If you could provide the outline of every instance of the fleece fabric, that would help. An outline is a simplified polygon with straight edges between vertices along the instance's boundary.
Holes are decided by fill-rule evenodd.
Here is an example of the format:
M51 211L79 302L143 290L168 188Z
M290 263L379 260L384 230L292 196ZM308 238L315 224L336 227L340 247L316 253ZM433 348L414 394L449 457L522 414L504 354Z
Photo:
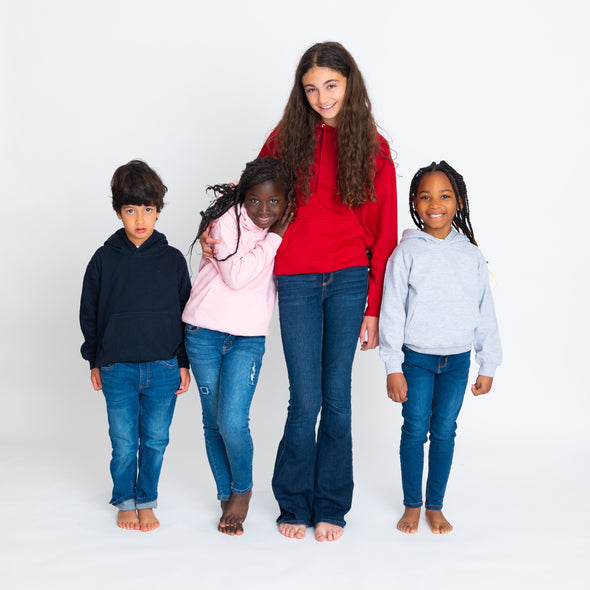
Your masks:
M441 240L417 229L404 230L402 239L387 263L380 319L380 355L385 364L387 374L400 372L404 357L402 345L421 354L448 355L466 352L474 347L480 375L492 377L502 358L501 345L490 286L487 263L479 248L469 242L467 237L453 229L445 239Z
M203 259L182 317L185 323L238 336L264 336L268 334L276 296L276 289L273 271L275 255L283 239L278 234L258 227L249 217L244 207L238 206L238 213L240 228L239 244L236 217L233 207L220 217L210 235L222 241L217 246L217 260L208 261Z
M298 189L296 195L296 217L287 230L276 256L275 265L275 275L286 275L316 273L328 273L356 266L369 266L368 300L365 315L378 317L380 308L383 278L387 261L397 242L397 217L396 174L387 141L378 133L379 152L375 159L376 171L374 182L376 201L370 201L359 207L351 208L341 202L337 189L338 145L337 129L319 121L316 131L316 145L313 175L311 179L311 195L307 201ZM270 136L260 152L260 156L277 156L276 129Z
M80 310L80 322L85 341L81 348L82 357L87 360L92 368L115 362L143 362L172 359L177 356L180 367L188 368L189 364L184 347L184 332L181 314L190 293L190 280L185 259L180 251L169 245L164 235L156 230L139 248L130 242L123 228L108 238L104 245L98 249L88 264L83 282Z

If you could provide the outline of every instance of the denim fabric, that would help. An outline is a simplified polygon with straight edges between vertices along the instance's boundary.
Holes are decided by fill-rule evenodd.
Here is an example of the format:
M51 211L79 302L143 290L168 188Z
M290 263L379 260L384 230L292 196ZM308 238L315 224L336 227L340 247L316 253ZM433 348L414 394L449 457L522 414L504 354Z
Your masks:
M258 379L265 349L265 336L238 336L194 326L187 324L185 328L185 346L199 391L202 408L205 440L208 459L216 483L218 500L230 500L231 493L244 494L252 488L253 445L249 427L249 410Z
M470 361L470 352L446 356L428 355L415 352L404 346L404 362L401 368L408 384L407 400L402 407L403 422L400 449L400 457L404 498L404 506L415 508L422 506L422 480L424 456L424 445L430 432L428 472L425 507L430 510L442 510L444 496L453 458L456 423L462 404L468 380Z
M113 491L111 503L121 510L152 508L156 506L158 484L164 453L169 441L169 429L173 416L176 400L175 391L180 387L180 376L178 362L176 358L167 361L116 363L105 365L101 368L102 389L106 402L112 451L110 469L113 482Z
M278 298L282 339L290 385L290 398L284 433L278 448L272 484L274 494L280 506L279 522L310 525L323 522L344 526L344 517L351 506L353 487L351 422L351 371L366 302L368 283L367 267L354 267L331 273L326 273L278 276ZM321 415L316 437L316 422L321 409Z

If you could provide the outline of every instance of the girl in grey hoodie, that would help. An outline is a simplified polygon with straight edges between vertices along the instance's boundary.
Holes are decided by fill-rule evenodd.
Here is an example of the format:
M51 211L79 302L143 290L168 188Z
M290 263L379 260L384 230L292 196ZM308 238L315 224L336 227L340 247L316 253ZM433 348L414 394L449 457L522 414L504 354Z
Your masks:
M480 373L471 389L476 396L490 391L495 370L501 361L501 348L493 301L489 285L487 263L476 243L470 221L466 186L461 175L443 161L420 169L413 178L410 188L410 212L418 229L408 229L387 263L380 317L380 355L386 366L388 397L402 405L403 422L400 447L400 457L405 511L397 526L401 532L417 533L422 503L422 478L425 441L430 439L425 505L427 519L434 534L449 533L453 528L442 514L442 505L453 456L456 423L468 381L471 348L475 348L475 357Z

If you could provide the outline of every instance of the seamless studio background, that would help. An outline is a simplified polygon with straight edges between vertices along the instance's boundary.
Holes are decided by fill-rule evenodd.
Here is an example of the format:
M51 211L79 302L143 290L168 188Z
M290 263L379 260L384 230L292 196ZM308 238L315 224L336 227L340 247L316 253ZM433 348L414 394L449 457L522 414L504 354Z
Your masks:
M587 341L586 179L589 150L588 4L582 1L502 0L485 3L451 0L336 2L198 2L31 0L0 2L0 171L2 204L0 313L2 317L0 391L0 501L3 511L0 539L0 582L3 588L156 588L176 583L215 588L296 588L329 584L343 588L403 587L408 588L587 588L590 581L585 563L590 516L585 494L589 484ZM255 493L243 538L228 538L215 532L218 508L204 449L199 405L194 384L178 403L160 485L159 530L149 535L119 531L110 506L109 445L103 397L91 389L88 367L78 354L82 340L77 318L82 276L92 254L119 225L109 201L109 180L117 166L137 157L159 171L170 191L158 227L176 247L187 253L207 198L204 186L237 178L282 115L299 57L312 42L338 39L351 51L364 75L381 130L391 143L398 172L400 231L413 225L407 212L408 185L416 168L445 158L466 177L476 237L489 262L505 357L490 394L481 399L466 395L445 511L456 529L444 538L431 535L424 521L417 536L407 537L394 530L401 511L398 447L401 409L386 398L384 370L376 351L357 354L353 378L353 435L355 446L355 499L343 540L333 544L285 540L275 530L276 507L269 488L272 467L286 412L288 388L276 316L251 414L255 451Z

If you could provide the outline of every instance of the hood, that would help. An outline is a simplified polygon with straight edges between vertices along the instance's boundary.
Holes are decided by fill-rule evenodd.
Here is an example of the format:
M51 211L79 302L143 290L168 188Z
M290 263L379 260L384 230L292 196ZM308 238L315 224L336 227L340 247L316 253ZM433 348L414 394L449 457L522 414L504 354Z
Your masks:
M441 246L446 246L464 243L470 243L468 238L451 227L451 231L447 237L443 240L437 238L419 229L408 229L404 230L402 237L400 241L401 242L409 240L421 240Z
M121 228L107 239L104 244L106 246L114 249L122 253L139 254L141 255L148 254L156 248L168 244L167 240L164 234L154 230L151 236L138 248L127 238L124 228Z

